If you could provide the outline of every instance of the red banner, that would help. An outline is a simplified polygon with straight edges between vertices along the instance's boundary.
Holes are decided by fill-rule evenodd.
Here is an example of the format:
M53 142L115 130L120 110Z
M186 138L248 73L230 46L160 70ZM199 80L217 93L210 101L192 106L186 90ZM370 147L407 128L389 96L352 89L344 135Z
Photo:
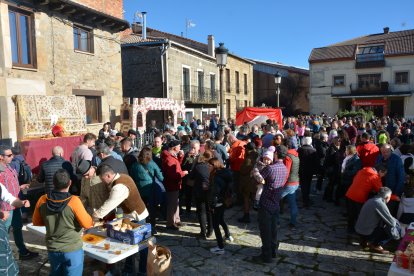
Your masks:
M387 105L387 100L381 99L382 100L376 99L369 99L365 100L353 100L352 103L353 106L382 106Z

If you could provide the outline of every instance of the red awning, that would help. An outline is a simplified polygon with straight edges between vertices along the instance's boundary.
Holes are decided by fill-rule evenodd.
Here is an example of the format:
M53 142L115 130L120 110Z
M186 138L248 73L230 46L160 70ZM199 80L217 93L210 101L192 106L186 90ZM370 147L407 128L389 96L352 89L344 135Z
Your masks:
M241 125L245 122L249 122L255 118L257 116L267 116L269 119L274 120L278 123L280 129L283 128L282 113L281 109L266 108L262 108L246 107L241 111L237 113L236 118L236 125Z

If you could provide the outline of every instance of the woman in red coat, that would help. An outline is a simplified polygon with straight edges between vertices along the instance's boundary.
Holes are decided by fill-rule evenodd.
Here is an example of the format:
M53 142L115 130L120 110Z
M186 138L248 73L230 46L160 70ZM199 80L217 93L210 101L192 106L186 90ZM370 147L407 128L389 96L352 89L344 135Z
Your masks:
M188 171L182 171L181 164L183 160L184 154L181 150L181 146L179 140L172 140L168 145L169 149L165 150L161 153L162 165L162 171L164 175L164 185L166 190L167 198L167 229L174 230L178 230L178 228L181 224L179 213L179 191L181 187L182 179L184 176L188 174Z

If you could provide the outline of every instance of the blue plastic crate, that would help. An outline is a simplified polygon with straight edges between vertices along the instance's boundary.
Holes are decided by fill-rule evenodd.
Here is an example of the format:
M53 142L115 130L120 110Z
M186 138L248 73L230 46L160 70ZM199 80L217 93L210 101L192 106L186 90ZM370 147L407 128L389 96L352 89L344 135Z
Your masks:
M121 241L124 242L128 239L130 240L130 244L137 244L144 240L145 240L151 237L151 224L148 223L141 225L133 221L132 222L131 224L134 224L138 226L131 230L126 230L125 232L119 231L114 229L114 225L116 225L120 223L122 223L122 219L116 219L106 224L107 230L107 236Z

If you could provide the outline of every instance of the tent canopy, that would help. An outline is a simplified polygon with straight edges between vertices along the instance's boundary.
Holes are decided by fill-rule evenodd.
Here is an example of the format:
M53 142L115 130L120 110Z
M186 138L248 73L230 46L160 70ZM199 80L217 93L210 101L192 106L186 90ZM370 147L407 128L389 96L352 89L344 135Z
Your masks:
M279 127L279 129L283 128L282 115L281 109L265 108L264 108L245 107L242 111L238 112L236 116L236 125L239 126L243 124L245 122L249 122L253 120L258 116L267 116L269 119L274 120L278 123Z

